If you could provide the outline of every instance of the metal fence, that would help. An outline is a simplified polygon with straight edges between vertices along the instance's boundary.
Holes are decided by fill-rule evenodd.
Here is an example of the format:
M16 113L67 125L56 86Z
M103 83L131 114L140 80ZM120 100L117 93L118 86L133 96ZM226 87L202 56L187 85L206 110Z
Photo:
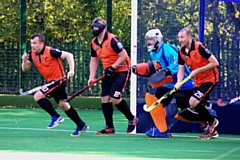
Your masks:
M0 94L19 94L19 88L26 90L46 83L43 78L35 68L36 67L31 67L30 71L25 73L21 71L21 57L23 53L30 50L30 36L35 33L41 33L45 34L46 44L53 47L73 53L75 60L75 75L67 87L67 91L70 95L82 88L86 86L89 75L89 64L90 58L89 53L90 49L91 33L90 27L93 19L98 16L105 17L105 9L107 5L106 2L96 1L87 1L63 0L65 1L56 0L51 2L40 0L22 0L18 1L12 0L4 0L0 2L1 6L2 16L0 13L0 19L4 22L0 24L1 29L0 32L0 56L1 60L0 65L1 70L0 79ZM85 91L82 95L91 96L99 96L100 88L100 84L98 84L93 87ZM101 76L104 73L100 62L97 76ZM63 61L66 73L68 70L68 66L65 61Z
M173 44L179 46L177 35L179 30L184 27L190 27L193 31L195 41L201 39L200 31L201 19L202 17L204 24L203 37L203 41L214 54L220 63L219 69L220 73L220 81L213 91L210 96L213 101L219 98L227 99L232 98L239 94L240 88L239 76L240 76L239 68L240 52L240 3L230 2L231 0L227 2L216 0L211 0L173 1L152 1L149 3L144 0L139 0L138 13L138 55L137 62L143 62L149 60L149 55L147 52L144 40L144 35L150 28L159 28L163 35L164 42ZM147 78L142 78L138 77L138 97L144 97L145 91L148 90L154 94L155 89L149 87Z
M22 0L18 1L12 0L2 0L0 3L1 14L0 12L0 29L0 94L18 94L19 88L29 89L45 83L43 79L33 66L28 73L21 72L21 57L24 51L30 50L29 39L32 33L41 32L46 36L47 44L63 50L69 51L74 54L76 66L76 74L67 88L67 92L71 94L84 87L87 83L89 71L89 45L92 38L90 28L91 22L95 17L100 16L108 20L108 30L119 36L123 42L129 53L130 39L131 0L124 1L108 0L104 1L74 0L56 0L52 1L34 0ZM239 83L240 23L240 3L232 2L222 2L218 0L204 0L205 11L200 15L204 15L204 42L214 53L220 63L220 82L211 95L211 99L216 99L219 97L227 98L237 96L240 90ZM177 33L183 27L187 26L192 28L197 40L199 32L200 4L201 0L153 0L138 0L138 45L138 62L150 61L144 42L144 35L149 28L158 27L162 31L164 38L164 42L171 43L178 46ZM138 84L138 97L143 97L146 89L150 90L147 79L139 77ZM101 85L97 85L83 94L87 96L92 95L99 95ZM98 76L104 74L101 65L98 71ZM127 88L124 96L129 97L130 87ZM65 66L67 72L67 66L64 61Z

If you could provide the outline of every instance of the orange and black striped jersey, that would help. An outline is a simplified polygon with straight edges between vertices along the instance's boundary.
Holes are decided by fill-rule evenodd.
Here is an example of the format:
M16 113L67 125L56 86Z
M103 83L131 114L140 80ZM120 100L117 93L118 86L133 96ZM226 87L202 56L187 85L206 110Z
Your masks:
M49 82L53 80L55 80L65 76L64 67L63 67L61 59L60 59L62 52L58 50L48 46L44 46L44 47L40 53L39 54L35 53L32 49L29 53L30 54L29 59L35 66L42 76Z
M187 64L191 70L194 70L209 64L209 62L208 60L212 54L201 42L193 41L192 40L191 47L188 53L186 53L185 48L186 47L182 47L179 49L178 62L181 65ZM198 73L194 78L194 83L197 88L199 86L203 83L207 82L211 82L215 83L218 82L219 78L219 72L216 66L213 69L207 70L203 72Z
M118 53L119 54L122 50L125 50L122 45L118 37L112 33L106 32L102 43L100 45L97 38L92 39L91 44L91 56L100 58L101 61L103 65L104 70L105 69L115 63L119 57ZM116 72L128 71L130 69L126 67L117 67L115 71ZM127 66L131 66L131 62L129 56L121 65Z

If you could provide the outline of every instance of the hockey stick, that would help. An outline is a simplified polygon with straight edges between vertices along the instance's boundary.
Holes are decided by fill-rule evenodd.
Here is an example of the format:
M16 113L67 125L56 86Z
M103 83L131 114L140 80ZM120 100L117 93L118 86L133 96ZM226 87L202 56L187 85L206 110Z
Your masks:
M54 84L62 80L68 78L65 76L61 78L54 81L48 83L44 85L36 87L30 90L23 92L23 89L21 88L19 89L19 93L24 96L32 94L42 89Z
M175 88L171 90L164 95L150 106L149 107L145 104L143 107L143 108L146 112L150 112L152 110L165 99L167 98L169 98L167 97L171 95L179 89ZM178 84L182 85L190 79L191 79L191 76L189 76L187 77Z
M119 65L117 66L119 67L132 69L135 67L131 66Z
M94 84L103 79L104 77L104 75L100 77L93 81L91 86L88 85L83 88L77 92L69 98L65 101L68 102L70 101L77 96L89 88Z
M226 103L221 100L223 99L218 99L216 103L218 104L216 105L223 107L229 104L236 102L240 100L240 96L230 99L230 101L226 102Z

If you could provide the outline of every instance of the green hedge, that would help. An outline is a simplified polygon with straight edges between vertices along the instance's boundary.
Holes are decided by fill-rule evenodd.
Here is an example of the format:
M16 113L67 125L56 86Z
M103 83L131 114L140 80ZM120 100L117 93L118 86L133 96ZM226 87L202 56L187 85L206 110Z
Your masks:
M34 101L33 96L29 96L11 95L0 95L0 106L3 107L19 107L30 108L39 107L39 105ZM100 97L77 97L70 101L70 103L74 108L79 109L101 109L101 101ZM58 106L52 97L50 100L54 106L55 107L57 108ZM130 102L129 98L123 98L127 101L128 105Z

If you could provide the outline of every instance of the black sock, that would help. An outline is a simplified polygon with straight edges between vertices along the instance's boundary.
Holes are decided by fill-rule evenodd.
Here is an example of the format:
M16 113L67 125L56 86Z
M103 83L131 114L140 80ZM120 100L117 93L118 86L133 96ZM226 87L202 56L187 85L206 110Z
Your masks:
M83 126L84 124L84 123L78 114L76 110L72 107L70 107L70 109L65 112L68 117L78 126Z
M205 104L200 102L195 108L195 109L205 121L206 122L213 122L214 121L214 117L212 116L211 115L207 109L206 110Z
M60 116L56 111L49 100L47 98L43 98L38 101L37 102L40 106L41 108L45 110L48 114L52 116L56 116L59 117Z
M110 128L114 128L113 121L113 110L112 103L102 103L102 110L104 115L106 126L108 126Z
M132 114L128 105L125 100L121 99L123 100L118 104L116 106L125 116L128 120L133 120L134 119L134 115Z

